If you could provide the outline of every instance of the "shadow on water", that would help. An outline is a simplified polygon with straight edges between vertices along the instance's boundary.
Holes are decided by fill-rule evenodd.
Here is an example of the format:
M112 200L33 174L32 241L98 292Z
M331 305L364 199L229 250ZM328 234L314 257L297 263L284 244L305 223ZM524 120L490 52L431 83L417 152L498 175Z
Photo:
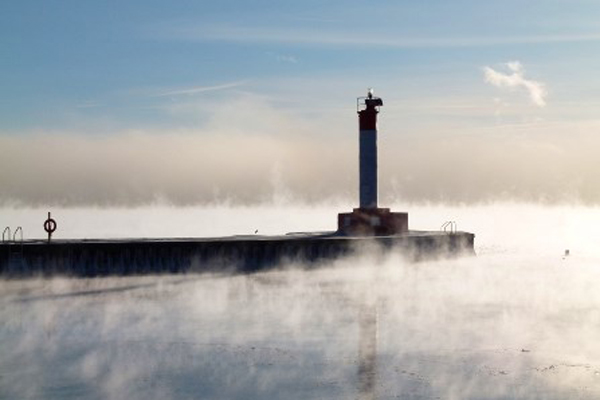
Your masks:
M377 339L378 323L377 304L363 304L359 310L359 323L358 374L359 400L376 400L377 370Z
M214 276L207 277L199 276L187 276L183 279L179 279L165 282L164 280L159 280L156 282L133 284L124 286L113 287L97 289L81 290L64 293L55 293L40 295L21 297L13 301L17 303L30 303L40 301L50 301L83 297L90 297L131 291L144 289L157 288L166 285L173 286L185 284L207 279L215 279Z

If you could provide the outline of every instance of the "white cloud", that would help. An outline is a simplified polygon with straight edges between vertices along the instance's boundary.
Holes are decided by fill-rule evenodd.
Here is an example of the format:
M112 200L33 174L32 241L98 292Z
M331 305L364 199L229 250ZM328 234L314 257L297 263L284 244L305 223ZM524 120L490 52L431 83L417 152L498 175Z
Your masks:
M194 87L182 89L174 90L162 93L155 95L155 97L171 96L182 95L191 95L199 93L206 92L228 89L238 87L244 85L247 81L236 81L233 82L212 86Z
M539 107L544 107L546 104L546 99L547 92L543 83L525 78L525 71L522 65L519 61L512 61L505 64L509 72L505 73L497 71L488 66L484 67L484 71L485 81L496 87L503 88L505 87L514 89L519 88L525 89L528 93L532 102Z

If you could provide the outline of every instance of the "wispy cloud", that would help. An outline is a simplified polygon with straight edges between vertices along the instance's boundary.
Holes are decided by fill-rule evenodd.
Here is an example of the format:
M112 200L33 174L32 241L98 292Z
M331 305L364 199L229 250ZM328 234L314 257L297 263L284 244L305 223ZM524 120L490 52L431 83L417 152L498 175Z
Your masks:
M536 81L527 79L524 77L525 71L522 65L519 61L512 61L505 64L505 65L509 72L505 73L497 71L488 66L484 67L484 76L487 83L500 88L509 88L514 89L521 88L527 91L532 102L539 107L544 107L546 104L546 99L547 92L543 83Z
M209 86L200 86L169 91L157 94L153 97L175 96L182 95L191 95L199 93L215 91L228 89L238 87L243 85L247 83L247 81L236 81L219 85Z
M379 33L367 32L357 29L352 31L342 30L243 26L219 25L204 25L200 26L174 27L167 35L172 38L199 41L217 41L247 43L280 43L302 45L341 46L373 46L403 48L441 47L472 47L515 44L557 43L600 41L600 33L543 35L493 36L460 36L416 37L412 35L392 34L383 35Z
M292 63L294 64L298 62L296 57L288 55L279 55L275 58L277 58L277 61L287 63Z
M288 54L280 54L272 52L266 52L266 55L270 58L275 60L280 63L285 63L294 64L298 63L298 59L296 56Z

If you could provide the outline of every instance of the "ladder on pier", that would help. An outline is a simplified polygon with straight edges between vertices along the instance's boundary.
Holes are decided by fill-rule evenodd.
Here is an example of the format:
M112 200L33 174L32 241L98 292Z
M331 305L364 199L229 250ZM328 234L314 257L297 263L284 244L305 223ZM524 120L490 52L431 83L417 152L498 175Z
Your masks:
M4 230L2 236L2 244L8 244L8 263L4 272L10 275L17 275L23 272L25 265L23 253L23 228L18 226L11 238L11 232L10 227L7 226Z

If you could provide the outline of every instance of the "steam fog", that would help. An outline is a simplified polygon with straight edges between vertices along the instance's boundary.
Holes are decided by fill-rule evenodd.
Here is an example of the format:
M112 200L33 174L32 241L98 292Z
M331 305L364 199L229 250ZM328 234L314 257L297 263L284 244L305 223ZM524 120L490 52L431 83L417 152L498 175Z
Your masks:
M375 399L596 399L600 394L600 346L597 339L600 303L599 238L600 211L596 208L506 203L477 206L411 206L390 204L395 210L410 210L411 226L436 230L445 220L457 220L459 229L475 232L478 257L406 265L397 254L382 258L372 255L330 262L317 271L302 271L287 265L276 271L245 276L156 276L96 279L41 279L0 282L0 398L23 398L244 399L282 398ZM287 204L256 207L219 206L200 208L147 207L140 209L53 209L61 237L154 236L202 236L248 232L279 233L293 230L334 229L337 206L302 206ZM0 220L23 226L27 237L41 237L46 208L1 209Z
M356 196L358 162L356 116L352 107L331 107L312 114L308 111L287 111L259 98L243 96L214 104L204 120L190 127L164 129L154 128L131 130L99 128L65 132L44 130L17 134L3 133L0 137L0 204L11 206L108 206L131 207L159 203L179 205L215 204L252 205L284 200L310 204L354 200ZM600 192L595 149L600 147L597 121L556 122L515 114L497 116L498 121L488 120L494 114L493 103L481 112L481 121L472 115L478 110L472 104L464 115L451 113L439 105L425 111L409 104L390 102L380 120L379 153L381 199L385 203L402 201L475 204L503 200L565 204L569 203L600 204Z

